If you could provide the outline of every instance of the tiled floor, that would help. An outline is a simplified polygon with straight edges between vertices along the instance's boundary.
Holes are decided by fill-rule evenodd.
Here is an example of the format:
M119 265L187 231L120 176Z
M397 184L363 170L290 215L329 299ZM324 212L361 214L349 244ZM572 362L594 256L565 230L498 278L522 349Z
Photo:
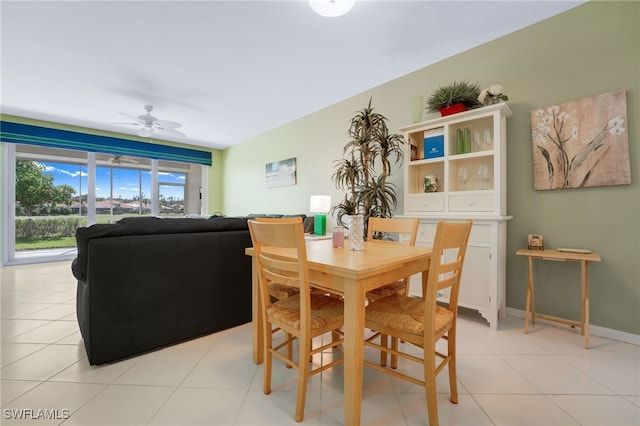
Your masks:
M88 365L75 319L75 282L70 272L69 262L7 267L2 269L2 331L1 386L2 424L65 425L294 425L295 372L275 362L272 394L262 394L262 367L254 365L251 358L251 328L247 325L112 364L94 367ZM522 320L509 317L501 321L499 331L491 331L479 318L463 312L460 317L458 373L460 400L458 406L449 403L446 373L438 378L440 424L448 425L640 425L640 347L595 337L589 350L582 348L583 338L568 329L538 323L529 335L522 334ZM368 425L426 425L427 419L424 394L421 388L365 368L362 413L362 423ZM337 367L311 379L307 399L305 425L338 425L342 423L342 367Z

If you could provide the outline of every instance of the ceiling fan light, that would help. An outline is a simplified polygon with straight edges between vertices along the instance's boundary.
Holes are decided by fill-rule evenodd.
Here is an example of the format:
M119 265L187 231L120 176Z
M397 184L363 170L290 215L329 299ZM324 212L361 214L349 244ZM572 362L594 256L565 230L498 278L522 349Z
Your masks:
M143 137L147 137L151 136L154 132L154 130L152 127L148 127L147 126L140 128L138 131L138 135Z
M336 17L341 16L349 12L354 6L355 0L309 0L309 4L312 9L317 13L322 16L327 17Z

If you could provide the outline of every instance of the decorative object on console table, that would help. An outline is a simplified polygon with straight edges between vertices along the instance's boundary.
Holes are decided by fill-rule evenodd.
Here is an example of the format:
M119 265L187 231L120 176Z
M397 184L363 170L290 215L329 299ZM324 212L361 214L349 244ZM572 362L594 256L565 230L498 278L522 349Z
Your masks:
M544 250L544 240L542 235L538 234L529 234L528 237L528 249L531 250Z
M478 99L480 93L480 89L477 83L472 83L464 81L457 81L452 84L441 86L434 91L427 99L427 111L431 113L440 113L441 116L446 116L482 106Z
M326 235L326 214L331 208L331 197L327 195L314 195L310 197L310 212L315 213L314 218L314 235Z

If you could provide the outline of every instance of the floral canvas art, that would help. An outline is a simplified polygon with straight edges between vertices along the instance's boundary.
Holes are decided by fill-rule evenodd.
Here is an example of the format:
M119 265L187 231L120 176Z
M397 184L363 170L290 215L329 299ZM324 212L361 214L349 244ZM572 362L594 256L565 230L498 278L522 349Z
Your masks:
M536 190L556 189L631 184L627 124L626 92L621 90L531 111L534 171L534 185Z

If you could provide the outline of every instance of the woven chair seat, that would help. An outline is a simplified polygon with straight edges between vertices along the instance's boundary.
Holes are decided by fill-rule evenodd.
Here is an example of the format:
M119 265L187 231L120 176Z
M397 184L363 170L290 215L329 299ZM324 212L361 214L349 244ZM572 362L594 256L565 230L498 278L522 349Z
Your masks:
M399 280L394 282L375 289L369 291L368 294L374 294L378 296L383 297L392 295L397 294L404 294L405 290L405 284L403 280Z
M272 283L268 286L269 290L269 294L275 298L281 300L290 297L299 293L299 289L295 288L296 287L289 286L282 284Z
M333 297L311 294L311 330L324 328L331 324L340 323L344 321L344 305L341 299ZM292 296L278 301L267 308L266 313L269 317L286 324L297 329L300 327L300 298L298 294Z
M424 336L424 307L425 303L423 300L399 295L393 295L376 300L368 305L365 312L365 319L372 329L376 329L375 324L379 324L384 327L394 329L402 332L419 336ZM453 312L436 305L436 311L434 332L436 336L440 336L450 328L455 316Z
M275 283L271 283L269 286L269 294L278 300L284 299L290 297L299 293L299 289L289 286ZM327 292L314 288L310 288L311 294L323 295L327 294Z

